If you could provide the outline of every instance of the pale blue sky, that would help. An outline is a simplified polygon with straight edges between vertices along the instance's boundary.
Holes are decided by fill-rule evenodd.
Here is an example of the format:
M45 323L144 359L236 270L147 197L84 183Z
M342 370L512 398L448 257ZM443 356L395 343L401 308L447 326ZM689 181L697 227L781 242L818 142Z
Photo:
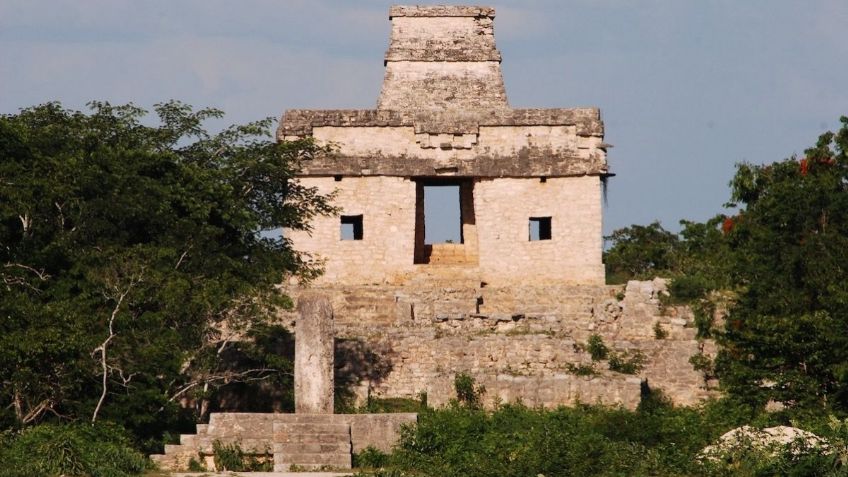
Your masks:
M728 197L727 185L737 161L768 162L803 152L823 130L837 128L839 116L848 113L848 0L633 0L491 1L497 10L495 28L510 104L515 107L600 106L605 121L610 164L617 176L610 181L604 231L657 219L674 231L680 218L703 220L718 212ZM214 106L226 110L228 123L279 115L286 108L374 108L383 76L382 59L389 35L388 1L184 0L0 0L0 113L12 113L26 106L56 99L77 109L92 99L148 106L173 97L197 106Z

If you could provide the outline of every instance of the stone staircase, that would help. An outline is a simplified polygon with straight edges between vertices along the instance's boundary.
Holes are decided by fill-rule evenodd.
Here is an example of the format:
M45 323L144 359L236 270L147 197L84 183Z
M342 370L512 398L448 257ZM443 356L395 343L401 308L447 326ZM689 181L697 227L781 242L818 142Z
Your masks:
M341 422L332 415L301 415L293 414L273 424L274 454L274 470L280 472L297 470L351 469L351 429L349 424Z
M387 452L398 439L402 425L416 422L416 414L293 414L271 413L211 413L209 424L197 424L195 434L184 434L180 436L180 443L166 445L164 454L149 456L162 470L185 471L192 459L210 469L214 469L213 444L216 440L225 445L238 444L244 453L259 458L261 462L273 459L274 471L281 472L293 470L313 471L318 470L346 470L352 467L352 452L359 452L368 447L375 447Z

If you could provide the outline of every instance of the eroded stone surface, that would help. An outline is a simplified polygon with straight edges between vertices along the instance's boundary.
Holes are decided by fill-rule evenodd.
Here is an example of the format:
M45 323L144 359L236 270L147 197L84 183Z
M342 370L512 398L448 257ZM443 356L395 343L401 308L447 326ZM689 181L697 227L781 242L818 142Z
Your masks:
M323 295L308 293L299 297L297 306L298 316L295 326L295 364L294 368L295 396L295 413L331 414L333 410L334 382L333 370L334 364L334 344L333 311L329 300Z
M642 384L662 392L678 405L693 405L715 394L715 384L688 361L699 353L710 359L717 352L713 341L697 339L693 313L686 307L661 308L659 297L665 288L664 281L631 282L626 287L552 284L496 286L453 281L437 286L321 286L321 290L329 296L337 318L337 384L350 387L361 396L416 398L426 392L430 403L439 406L454 397L453 380L457 373L469 374L486 387L485 404L520 400L527 405L552 407L580 402L611 404L634 408L640 400ZM614 352L645 356L641 369L631 375L610 371L608 361L593 362L585 347L591 335L598 335ZM288 291L297 296L297 288ZM664 332L658 337L657 326Z

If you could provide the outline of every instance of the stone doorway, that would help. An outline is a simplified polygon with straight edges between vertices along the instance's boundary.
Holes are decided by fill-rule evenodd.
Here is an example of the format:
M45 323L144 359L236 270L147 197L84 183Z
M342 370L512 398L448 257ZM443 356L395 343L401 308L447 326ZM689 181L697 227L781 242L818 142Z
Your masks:
M478 264L478 245L473 196L474 181L470 179L451 179L430 178L416 180L416 207L414 264L448 265ZM437 205L435 201L429 200L428 194L433 195L438 194L443 197L456 197L456 202ZM439 225L441 234L427 234L427 223ZM456 229L451 240L443 240L444 236L450 236L450 228ZM444 229L449 230L446 235Z

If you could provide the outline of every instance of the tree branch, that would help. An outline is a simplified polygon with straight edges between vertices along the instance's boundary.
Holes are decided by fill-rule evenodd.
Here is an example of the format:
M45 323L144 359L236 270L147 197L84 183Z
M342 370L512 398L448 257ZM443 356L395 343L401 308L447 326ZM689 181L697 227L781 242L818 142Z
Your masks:
M102 371L102 391L99 399L92 416L91 423L95 423L98 415L106 396L108 388L108 379L110 368L107 363L107 348L109 343L115 338L116 334L114 331L114 324L121 306L124 300L132 288L137 282L134 276L127 287L118 297L109 319L108 326L109 335L106 338L99 346L92 351L92 355L99 352Z

